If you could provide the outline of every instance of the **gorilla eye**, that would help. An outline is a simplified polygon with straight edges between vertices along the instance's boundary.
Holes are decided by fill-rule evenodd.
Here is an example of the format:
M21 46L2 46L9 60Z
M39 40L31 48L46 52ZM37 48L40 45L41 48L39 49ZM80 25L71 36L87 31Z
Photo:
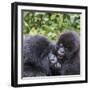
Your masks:
M65 51L68 51L68 49L69 48L65 47Z
M66 47L65 45L65 50L68 51L72 51L72 48L68 43Z
M72 51L72 47L68 46L68 50L71 51Z

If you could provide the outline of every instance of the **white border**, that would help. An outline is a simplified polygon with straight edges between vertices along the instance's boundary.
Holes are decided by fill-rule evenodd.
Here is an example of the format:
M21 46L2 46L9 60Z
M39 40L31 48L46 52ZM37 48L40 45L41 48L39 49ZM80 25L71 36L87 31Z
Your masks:
M81 9L77 9L63 8L59 8L45 7L28 6L26 6L20 5L22 6L18 6L18 84L25 84L40 83L55 82L71 81L74 81L85 80L85 10ZM53 11L68 12L76 12L81 13L81 15L80 19L81 17L80 21L81 19L80 23L81 21L80 26L81 24L80 31L80 48L83 48L81 49L80 50L80 59L81 73L80 75L76 75L70 76L72 75L66 76L56 76L42 77L32 77L21 79L21 31L22 33L21 26L21 16L22 18L21 14L21 10L23 9L28 10L40 10L45 11L43 10L48 11Z

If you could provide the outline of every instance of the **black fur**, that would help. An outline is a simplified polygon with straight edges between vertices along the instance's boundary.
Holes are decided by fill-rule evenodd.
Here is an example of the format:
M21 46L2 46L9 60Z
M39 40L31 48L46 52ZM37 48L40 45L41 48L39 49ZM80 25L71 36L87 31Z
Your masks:
M29 37L31 36L26 37L24 41L23 42L23 66L22 75L23 77L38 76L44 76L53 75L51 70L50 61L48 58L49 53L51 53L55 52L55 45L50 42L49 42L47 38L43 36L36 35L36 36Z
M62 43L65 49L65 55L63 60L61 60L63 61L59 60L61 64L62 61L62 66L60 71L61 75L75 75L80 74L80 41L79 36L76 32L72 31L66 31L68 32L64 32L63 35L62 33L57 43L57 45L60 45Z

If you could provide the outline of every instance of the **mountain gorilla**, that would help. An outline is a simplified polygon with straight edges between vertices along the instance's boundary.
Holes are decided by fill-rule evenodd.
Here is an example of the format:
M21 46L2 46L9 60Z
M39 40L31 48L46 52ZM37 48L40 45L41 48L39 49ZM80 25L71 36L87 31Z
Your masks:
M56 45L50 42L49 41L46 37L37 35L33 36L31 36L25 37L25 40L23 40L23 58L22 73L22 77L26 77L39 76L47 76L54 75L58 73L58 71L60 72L61 65L58 61L56 55Z
M80 73L80 41L79 37L77 33L73 31L66 31L68 32L63 32L65 33L61 34L59 39L57 43L57 44L59 47L62 43L65 49L65 54L62 60L59 58L58 59L58 60L61 64L62 68L61 66L60 73L62 75L79 75ZM59 54L58 53L57 57L61 56Z
M76 75L80 74L80 42L79 37L76 32L72 31L67 31L69 32L64 32L59 38L57 43L55 44L54 44L47 39L46 37L37 35L35 36L33 36L29 37L31 36L26 37L24 41L23 42L23 58L22 73L22 77L27 77L40 76L44 76L61 75Z

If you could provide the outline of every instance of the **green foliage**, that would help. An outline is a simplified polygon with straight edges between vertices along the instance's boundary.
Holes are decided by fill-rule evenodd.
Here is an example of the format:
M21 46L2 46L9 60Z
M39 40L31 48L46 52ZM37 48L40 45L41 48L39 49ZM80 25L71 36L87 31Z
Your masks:
M59 34L64 31L69 30L74 30L79 33L80 33L80 14L65 13L61 13L47 12L41 12L27 11L23 11L23 34L25 35L29 34L27 35L34 35L39 34L44 35L50 39L51 40L56 40Z

